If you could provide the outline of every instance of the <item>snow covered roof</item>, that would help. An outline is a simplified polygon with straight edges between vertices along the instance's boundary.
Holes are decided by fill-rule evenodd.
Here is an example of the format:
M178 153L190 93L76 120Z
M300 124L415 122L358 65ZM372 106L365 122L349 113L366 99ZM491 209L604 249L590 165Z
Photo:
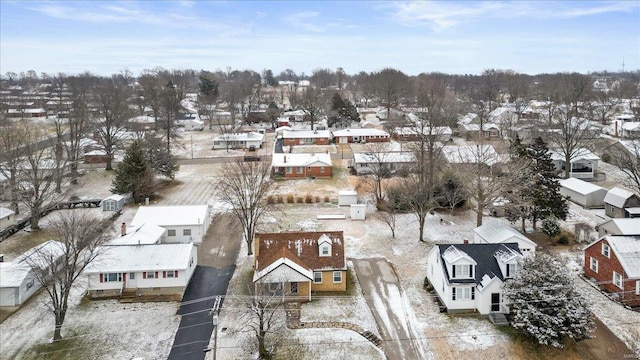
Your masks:
M341 196L353 196L357 195L357 191L353 190L340 190L339 192L338 190L338 195Z
M628 277L634 279L640 279L640 237L636 236L614 236L608 235L604 237L610 245Z
M155 122L155 118L150 116L142 115L141 116L137 116L129 119L128 121L130 122L141 123L153 123Z
M628 190L618 187L614 187L607 192L604 199L604 203L607 204L613 205L619 208L623 208L626 201L634 195L634 193Z
M497 278L504 281L504 277L500 268L498 261L509 261L516 257L522 258L522 256L517 243L503 243L501 244L458 244L454 245L446 244L439 244L438 246L441 257L449 263L452 263L446 259L451 258L455 259L460 258L461 254L468 258L476 265L475 276L474 282L480 285L488 283L490 279ZM448 280L451 282L469 282L469 280L456 281ZM443 260L443 270L447 271Z
M415 153L411 152L393 152L375 153L368 152L364 153L353 153L355 164L387 163L411 163L416 162Z
M389 137L389 134L385 131L373 128L357 128L353 129L346 129L333 131L333 137L356 136L378 136Z
M490 166L500 161L501 157L496 152L492 145L463 145L461 146L447 146L443 147L442 152L449 163L459 164L462 163L471 163L471 164L480 162Z
M288 139L295 138L331 138L331 134L329 130L288 130L284 129L283 134L283 138L290 138Z
M250 132L246 133L237 133L225 134L219 135L214 138L214 141L263 141L265 135L260 133L254 132Z
M103 246L104 252L92 263L87 268L86 273L117 272L151 271L166 270L180 270L188 268L193 248L193 243L179 244L131 245L113 246Z
M640 218L613 218L599 225L596 227L600 227L606 224L611 223L619 230L618 235L640 235Z
M262 270L254 272L253 281L256 282L263 278L280 266L285 265L306 278L306 279L311 280L313 279L313 271L297 263L293 260L288 257L283 256L262 269ZM289 281L293 281L293 279L285 279Z
M125 198L125 196L120 194L112 194L101 201L110 200L112 200L119 201Z
M586 148L579 148L572 153L571 159L571 163L582 160L593 161L599 160L601 159ZM552 160L564 161L565 157L560 150L550 150L549 152Z
M461 126L462 126L468 131L479 131L480 129L480 124L466 124L462 123ZM498 125L493 123L484 123L482 126L483 131L488 131L493 129L498 130L500 129Z
M309 166L332 166L332 163L330 154L324 153L289 153L285 154L281 153L274 153L272 156L272 167L286 167Z
M50 265L52 257L57 258L61 257L64 253L65 246L61 242L53 240L49 240L41 244L30 249L10 262L4 262L0 263L0 287L15 287L20 286L26 277L34 266L44 268Z
M451 264L460 259L467 259L475 263L475 262L468 254L463 251L462 251L455 246L454 245L450 245L449 247L445 249L442 253L442 258L447 261L446 262Z
M205 205L192 205L188 206L143 206L139 207L131 223L134 227L144 224L152 224L160 226L200 225L206 222L208 215L208 207Z
M281 116L285 117L290 116L303 116L309 114L304 110L294 110L292 111L287 111L282 113Z
M143 224L138 226L133 226L126 229L126 235L118 237L110 241L108 245L140 245L157 244L165 233L165 229L159 226L151 224Z
M587 195L598 191L605 190L603 187L581 180L577 178L569 177L571 178L564 179L559 181L560 186L578 193L580 194Z
M7 208L1 207L0 208L0 219L2 219L7 218L16 213L12 210Z
M430 130L432 135L452 135L453 131L449 126L438 126L430 128L425 126L425 127L421 129L423 134L428 135ZM397 127L394 129L394 133L400 136L405 136L416 135L419 133L418 129L411 127Z
M537 246L534 242L510 226L500 221L490 221L474 229L474 232L480 236L483 239L489 243L503 243L514 238L514 237L527 243Z

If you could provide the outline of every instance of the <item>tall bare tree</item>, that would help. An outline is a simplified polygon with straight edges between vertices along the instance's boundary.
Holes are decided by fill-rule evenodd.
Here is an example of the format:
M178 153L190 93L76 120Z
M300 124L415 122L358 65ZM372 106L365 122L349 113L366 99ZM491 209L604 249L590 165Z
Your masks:
M336 84L337 76L336 72L328 68L317 68L312 71L312 74L310 79L312 84L316 86L321 89L325 89Z
M276 291L270 294L251 291L251 295L241 300L243 304L238 304L237 307L241 311L238 315L240 320L240 331L251 333L257 343L258 359L271 359L275 354L277 345L280 340L282 331L286 328L284 301L284 293Z
M161 74L167 72L162 68L156 68L143 70L137 81L142 89L142 95L144 102L144 104L150 108L154 115L154 120L155 130L159 130L159 121L161 114L163 102L163 90L168 80L161 77Z
M28 128L18 123L11 122L5 117L4 113L0 113L0 172L7 180L11 194L11 206L13 211L19 215L19 192L20 173L24 164L23 156L25 152L25 140L28 136Z
M400 101L408 95L410 87L409 78L406 74L399 70L391 68L385 68L377 72L372 73L369 80L371 81L376 94L382 104L386 107L387 119L391 118L390 109L399 105Z
M507 130L509 138L513 138L514 130L514 125L517 125L520 121L523 112L529 104L530 91L531 87L530 81L527 75L518 73L508 69L504 74L506 91L507 91L510 97L510 102L514 105L515 115L515 119L510 115L507 126ZM515 120L515 124L511 123L511 120Z
M329 106L329 102L326 96L321 89L312 87L307 87L304 92L300 100L300 106L307 114L308 121L310 122L311 129L314 129L314 124L318 122L321 116L325 114L328 106Z
M275 188L276 184L271 179L271 164L265 161L251 162L245 162L241 159L237 159L226 163L220 176L217 180L217 197L231 206L231 211L238 219L243 227L244 237L247 244L248 255L253 255L253 240L255 235L258 222L268 209L267 197Z
M66 153L70 164L71 184L77 184L79 160L82 151L81 146L82 138L86 136L89 130L90 122L90 107L94 97L94 89L96 84L97 78L93 75L87 72L79 75L68 77L66 81L68 85L70 106L68 117L67 129L69 136L66 146Z
M625 146L618 144L614 150L608 152L611 157L611 163L615 165L618 169L627 176L623 184L636 193L636 194L640 194L640 139L627 141Z
M49 298L49 306L54 316L54 341L62 339L62 328L67 314L69 297L76 281L83 271L104 252L104 247L99 246L105 243L107 238L102 231L107 227L107 223L93 216L87 210L73 210L54 213L52 220L47 225L48 229L53 235L56 240L51 247L41 247L27 259L27 263L31 269L37 282L43 287Z

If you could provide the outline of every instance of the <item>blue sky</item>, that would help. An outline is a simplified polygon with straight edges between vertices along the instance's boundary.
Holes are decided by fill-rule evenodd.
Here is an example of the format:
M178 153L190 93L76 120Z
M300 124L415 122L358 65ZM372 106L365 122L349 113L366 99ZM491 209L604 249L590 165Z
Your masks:
M412 75L433 71L476 74L487 68L511 69L531 74L542 72L620 70L624 59L626 70L640 70L640 1L516 1L409 2L251 1L136 1L114 2L86 1L15 1L1 0L0 5L0 73L32 70L49 73L90 71L104 76L126 68L138 74L141 70L161 66L170 69L252 69L259 72L270 67L276 74L287 68L309 74L317 67L342 68L349 74L393 67Z

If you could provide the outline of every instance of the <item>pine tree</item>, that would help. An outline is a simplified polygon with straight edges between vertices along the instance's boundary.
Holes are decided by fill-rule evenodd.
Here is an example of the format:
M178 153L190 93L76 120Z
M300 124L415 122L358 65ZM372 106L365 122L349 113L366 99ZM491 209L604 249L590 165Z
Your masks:
M121 194L131 194L132 199L137 202L153 195L153 178L154 176L153 169L147 165L147 161L140 141L134 141L127 150L124 158L115 171L115 177L112 183L111 192Z
M531 215L534 230L538 220L554 217L565 221L568 210L567 199L560 194L560 185L556 173L555 167L551 159L546 143L539 136L529 148L529 154L533 161L532 174L534 178L534 183L528 192L533 204Z
M589 338L594 327L592 315L585 300L575 288L566 267L550 255L538 253L535 257L529 257L525 259L515 278L507 281L504 288L504 294L509 299L512 318L511 324L515 328L520 330L525 334L536 339L540 344L563 347L562 342L566 339L572 339L578 341Z

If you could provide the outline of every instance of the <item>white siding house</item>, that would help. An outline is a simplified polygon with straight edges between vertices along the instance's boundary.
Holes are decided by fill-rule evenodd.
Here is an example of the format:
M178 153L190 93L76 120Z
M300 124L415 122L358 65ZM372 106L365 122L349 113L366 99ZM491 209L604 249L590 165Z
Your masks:
M520 251L525 256L531 256L535 255L535 251L537 244L519 232L509 225L500 221L491 221L474 229L474 236L473 243L482 244L482 243L493 244L517 243Z
M262 147L264 140L265 135L255 132L250 132L248 133L239 133L225 134L219 135L214 138L214 142L213 149L247 149L252 147L257 149Z
M93 298L121 296L124 292L132 292L138 295L150 295L171 294L182 295L189 282L197 264L197 246L190 244L129 245L111 246L105 246L99 259L90 264L86 271L88 275L88 295Z
M140 226L144 224L151 224L159 226L166 230L161 242L164 243L187 243L192 242L197 245L201 243L211 221L209 211L207 205L192 205L188 206L140 206L131 223L132 226Z
M7 208L1 207L0 208L0 230L4 229L14 224L15 222L15 213L14 211Z

